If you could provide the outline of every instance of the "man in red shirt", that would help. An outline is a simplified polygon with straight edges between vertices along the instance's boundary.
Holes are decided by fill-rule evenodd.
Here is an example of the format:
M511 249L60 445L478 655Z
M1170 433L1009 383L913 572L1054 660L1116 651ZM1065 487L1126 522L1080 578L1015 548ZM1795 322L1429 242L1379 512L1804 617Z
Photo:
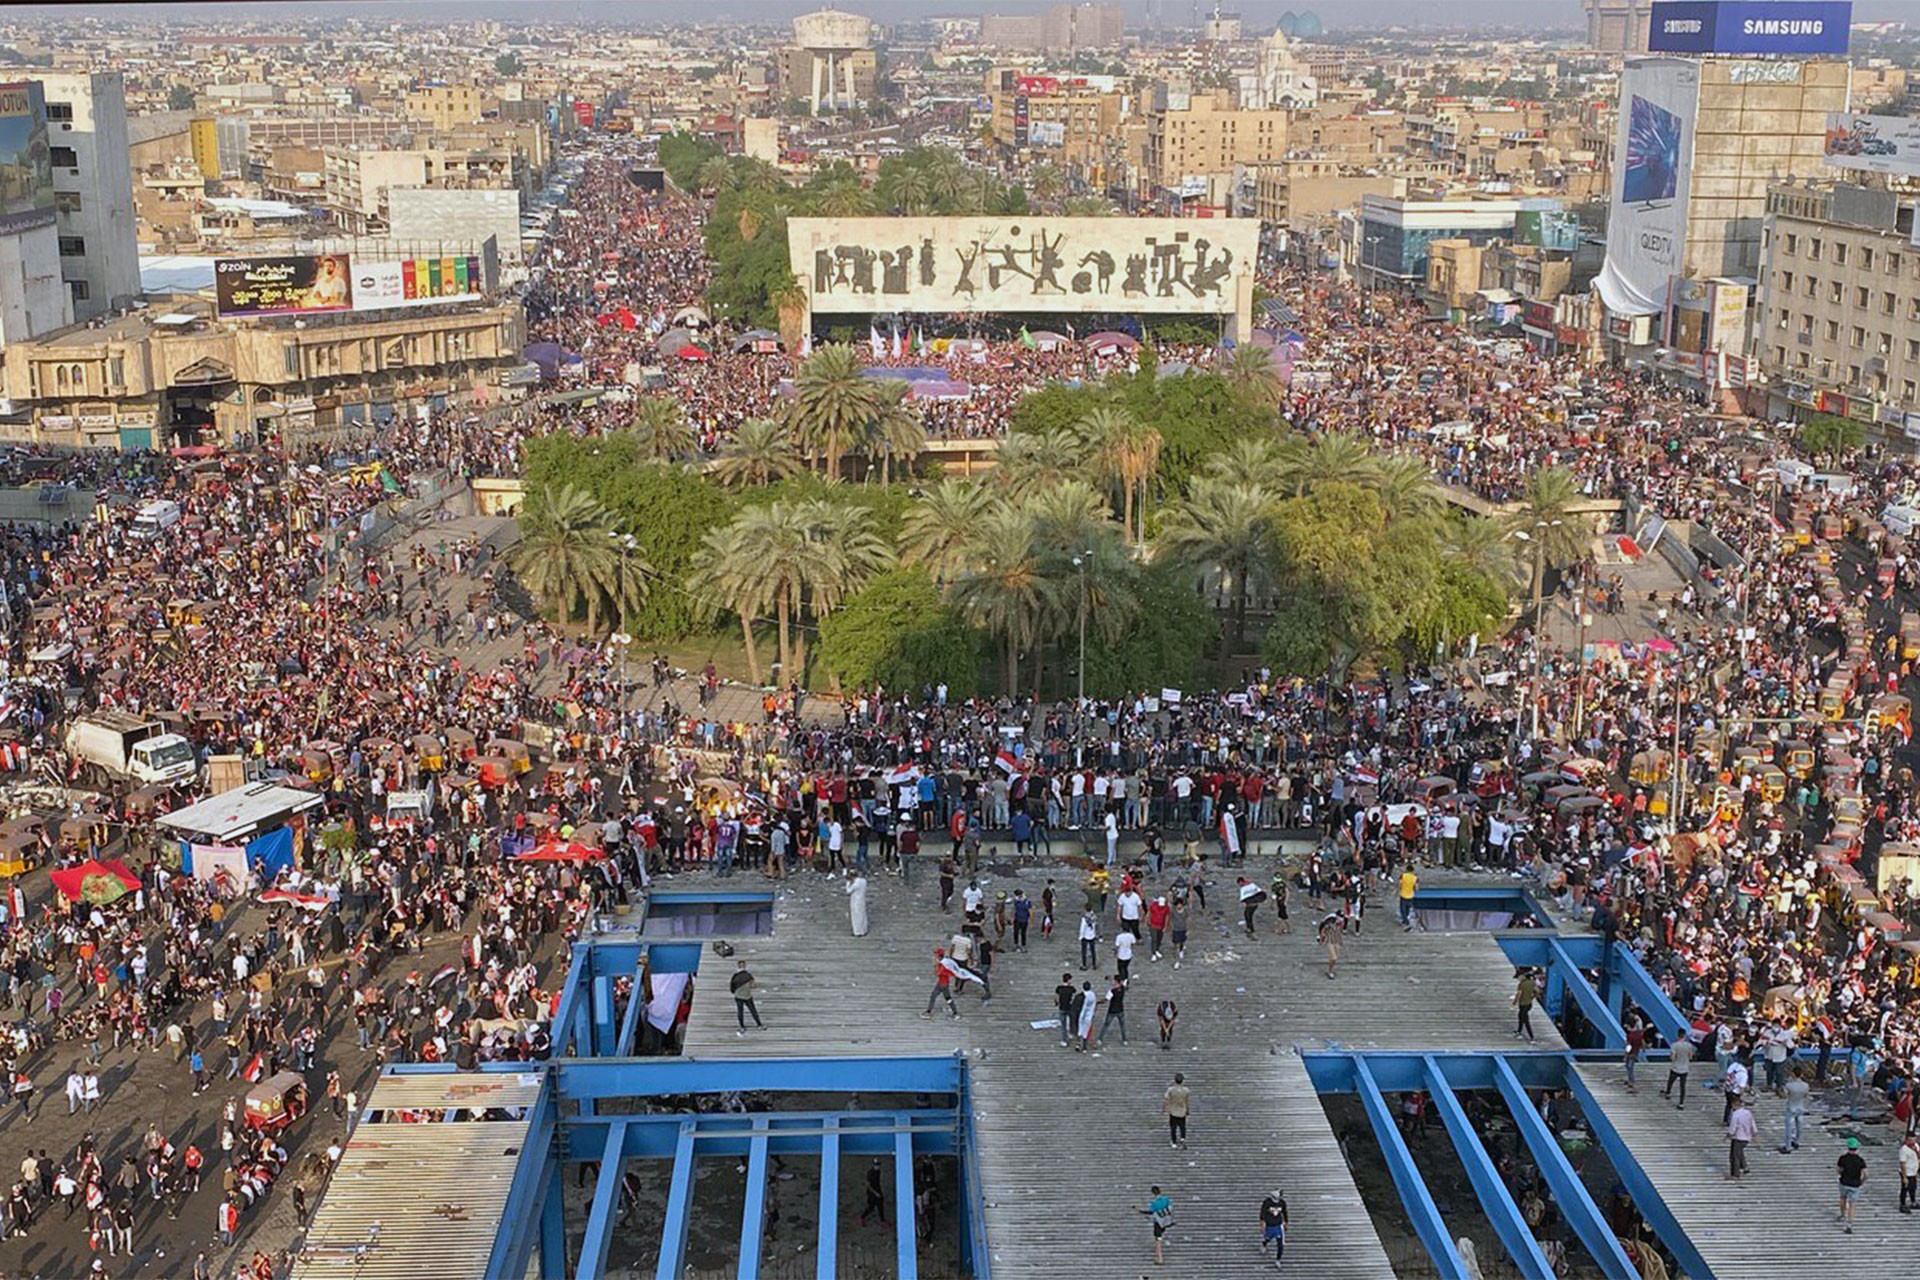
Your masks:
M1165 897L1161 895L1148 905L1145 913L1151 941L1151 960L1160 960L1163 937L1170 917L1171 909Z

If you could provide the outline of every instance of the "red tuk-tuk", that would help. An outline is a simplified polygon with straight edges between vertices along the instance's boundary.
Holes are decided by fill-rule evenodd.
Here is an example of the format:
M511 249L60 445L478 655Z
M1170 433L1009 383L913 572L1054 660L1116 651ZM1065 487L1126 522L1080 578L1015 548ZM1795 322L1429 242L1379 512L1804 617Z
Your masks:
M245 1096L244 1123L249 1130L272 1134L280 1132L302 1117L308 1109L308 1089L304 1077L298 1072L282 1071L252 1086Z

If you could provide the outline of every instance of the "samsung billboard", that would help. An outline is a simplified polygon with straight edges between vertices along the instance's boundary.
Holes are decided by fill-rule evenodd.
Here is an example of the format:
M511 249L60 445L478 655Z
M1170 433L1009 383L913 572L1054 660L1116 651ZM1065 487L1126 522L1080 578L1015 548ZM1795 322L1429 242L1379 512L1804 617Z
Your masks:
M1655 0L1649 33L1649 51L1659 53L1754 55L1843 55L1848 51L1851 0Z

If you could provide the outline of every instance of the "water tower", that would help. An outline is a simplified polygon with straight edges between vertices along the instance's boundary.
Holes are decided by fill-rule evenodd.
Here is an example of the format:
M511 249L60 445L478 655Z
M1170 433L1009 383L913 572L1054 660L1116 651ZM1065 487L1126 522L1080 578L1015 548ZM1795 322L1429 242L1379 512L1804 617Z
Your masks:
M819 114L823 107L829 110L851 108L857 104L854 70L855 54L870 49L873 23L863 15L828 9L796 17L793 22L795 48L804 54L812 66L808 97L812 113Z

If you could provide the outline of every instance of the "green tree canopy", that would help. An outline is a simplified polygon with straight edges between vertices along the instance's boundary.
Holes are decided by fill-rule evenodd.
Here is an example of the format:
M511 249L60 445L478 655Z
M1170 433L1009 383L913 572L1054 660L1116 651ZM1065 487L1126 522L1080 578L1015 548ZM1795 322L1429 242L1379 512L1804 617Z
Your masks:
M967 697L978 691L984 638L950 605L945 602L924 569L910 566L885 572L872 580L822 623L817 658L819 669L842 689L883 687L894 692L914 691L925 685L946 683L952 696Z

